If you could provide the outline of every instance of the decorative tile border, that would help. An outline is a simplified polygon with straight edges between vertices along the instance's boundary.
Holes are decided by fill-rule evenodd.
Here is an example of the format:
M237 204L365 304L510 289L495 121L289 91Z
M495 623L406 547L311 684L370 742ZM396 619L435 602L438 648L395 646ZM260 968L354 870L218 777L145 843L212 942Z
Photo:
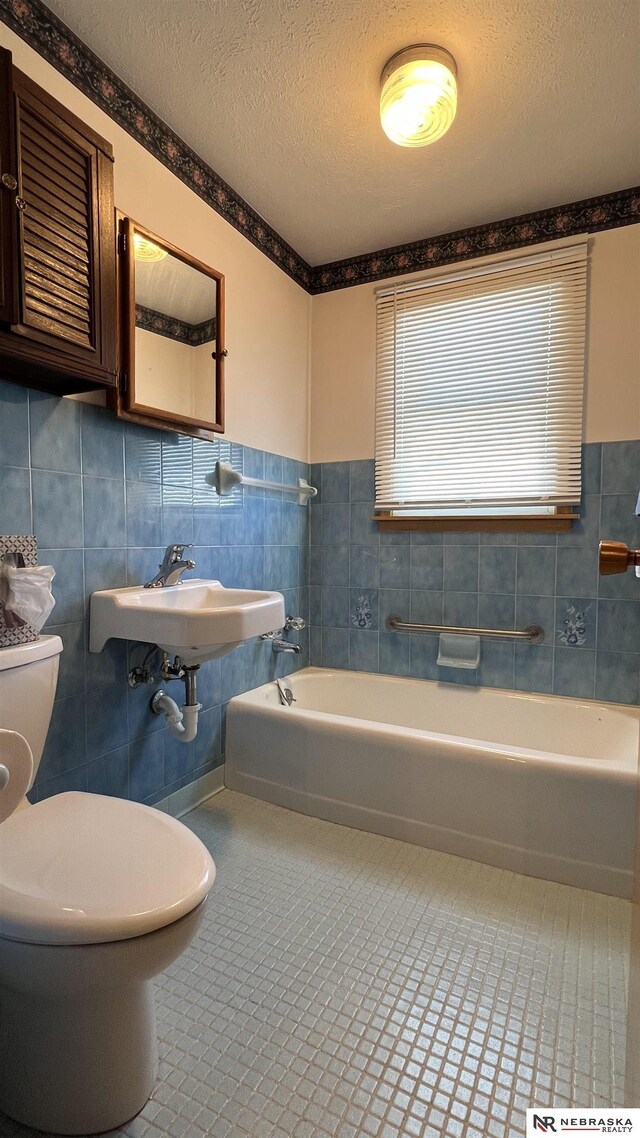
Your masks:
M187 345L196 347L215 340L215 318L194 325L175 317L170 316L142 305L136 304L135 309L135 324L138 328L178 341Z
M450 233L314 267L310 266L271 226L141 100L121 79L39 0L0 0L0 19L15 32L122 127L187 186L309 293L317 294L522 247L560 237L640 223L640 186Z
M567 236L610 229L640 222L640 186L625 190L442 235L319 266L313 270L312 293L326 292L523 247Z

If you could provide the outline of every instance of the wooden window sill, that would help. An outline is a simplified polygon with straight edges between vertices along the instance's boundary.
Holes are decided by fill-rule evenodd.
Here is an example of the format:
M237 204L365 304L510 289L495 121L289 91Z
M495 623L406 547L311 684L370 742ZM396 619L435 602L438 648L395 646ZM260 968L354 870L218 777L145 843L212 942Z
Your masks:
M375 515L373 519L381 532L516 532L568 532L571 528L572 522L578 520L580 515L576 513L559 513L554 516L545 515L515 516L462 518L462 517L433 517L411 516L399 517L388 515Z

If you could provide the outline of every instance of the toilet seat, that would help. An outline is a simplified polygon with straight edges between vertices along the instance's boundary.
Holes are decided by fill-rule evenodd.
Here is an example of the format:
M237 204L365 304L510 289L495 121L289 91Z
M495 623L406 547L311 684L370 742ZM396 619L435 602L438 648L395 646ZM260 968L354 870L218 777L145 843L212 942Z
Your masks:
M17 732L0 728L0 823L12 815L23 799L32 784L34 766L31 749L25 738Z
M0 937L32 944L59 945L87 945L127 939L149 933L174 922L197 907L211 889L215 876L215 864L201 841L181 823L160 811L134 802L81 792L64 792L9 817L0 828Z

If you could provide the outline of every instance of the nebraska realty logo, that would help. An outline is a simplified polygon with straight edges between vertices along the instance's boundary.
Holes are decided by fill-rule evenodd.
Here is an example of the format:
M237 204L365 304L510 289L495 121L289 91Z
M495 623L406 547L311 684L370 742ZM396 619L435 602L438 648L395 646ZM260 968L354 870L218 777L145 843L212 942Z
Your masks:
M581 1134L627 1134L640 1136L640 1109L618 1108L602 1110L587 1110L560 1108L538 1108L527 1110L527 1138L538 1138L542 1135Z

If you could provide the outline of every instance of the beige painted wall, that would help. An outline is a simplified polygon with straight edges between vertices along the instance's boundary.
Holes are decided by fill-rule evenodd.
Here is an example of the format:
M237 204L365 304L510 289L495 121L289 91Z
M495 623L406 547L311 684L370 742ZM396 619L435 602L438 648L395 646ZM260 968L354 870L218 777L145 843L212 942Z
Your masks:
M590 238L590 281L585 440L589 441L611 441L640 437L640 224L597 234ZM313 298L312 327L311 430L311 462L372 458L374 451L375 374L375 290L379 284L359 286L322 295Z
M137 402L211 422L215 415L215 370L211 355L215 347L214 341L196 346L192 346L157 334L136 326L135 335L136 369L136 396Z
M115 191L117 208L224 273L227 287L227 435L235 441L302 459L308 458L310 433L312 462L372 457L374 434L375 310L373 285L364 285L311 298L4 25L0 24L0 44L11 49L16 64L113 143L115 154ZM640 437L640 225L600 233L591 238L591 274L587 382L586 437L589 442Z
M227 436L238 442L304 460L308 457L309 346L311 297L306 293L91 102L4 25L0 24L0 45L11 49L15 64L113 144L115 156L115 201L118 208L172 243L221 271L226 276L226 344L229 353L226 363Z

